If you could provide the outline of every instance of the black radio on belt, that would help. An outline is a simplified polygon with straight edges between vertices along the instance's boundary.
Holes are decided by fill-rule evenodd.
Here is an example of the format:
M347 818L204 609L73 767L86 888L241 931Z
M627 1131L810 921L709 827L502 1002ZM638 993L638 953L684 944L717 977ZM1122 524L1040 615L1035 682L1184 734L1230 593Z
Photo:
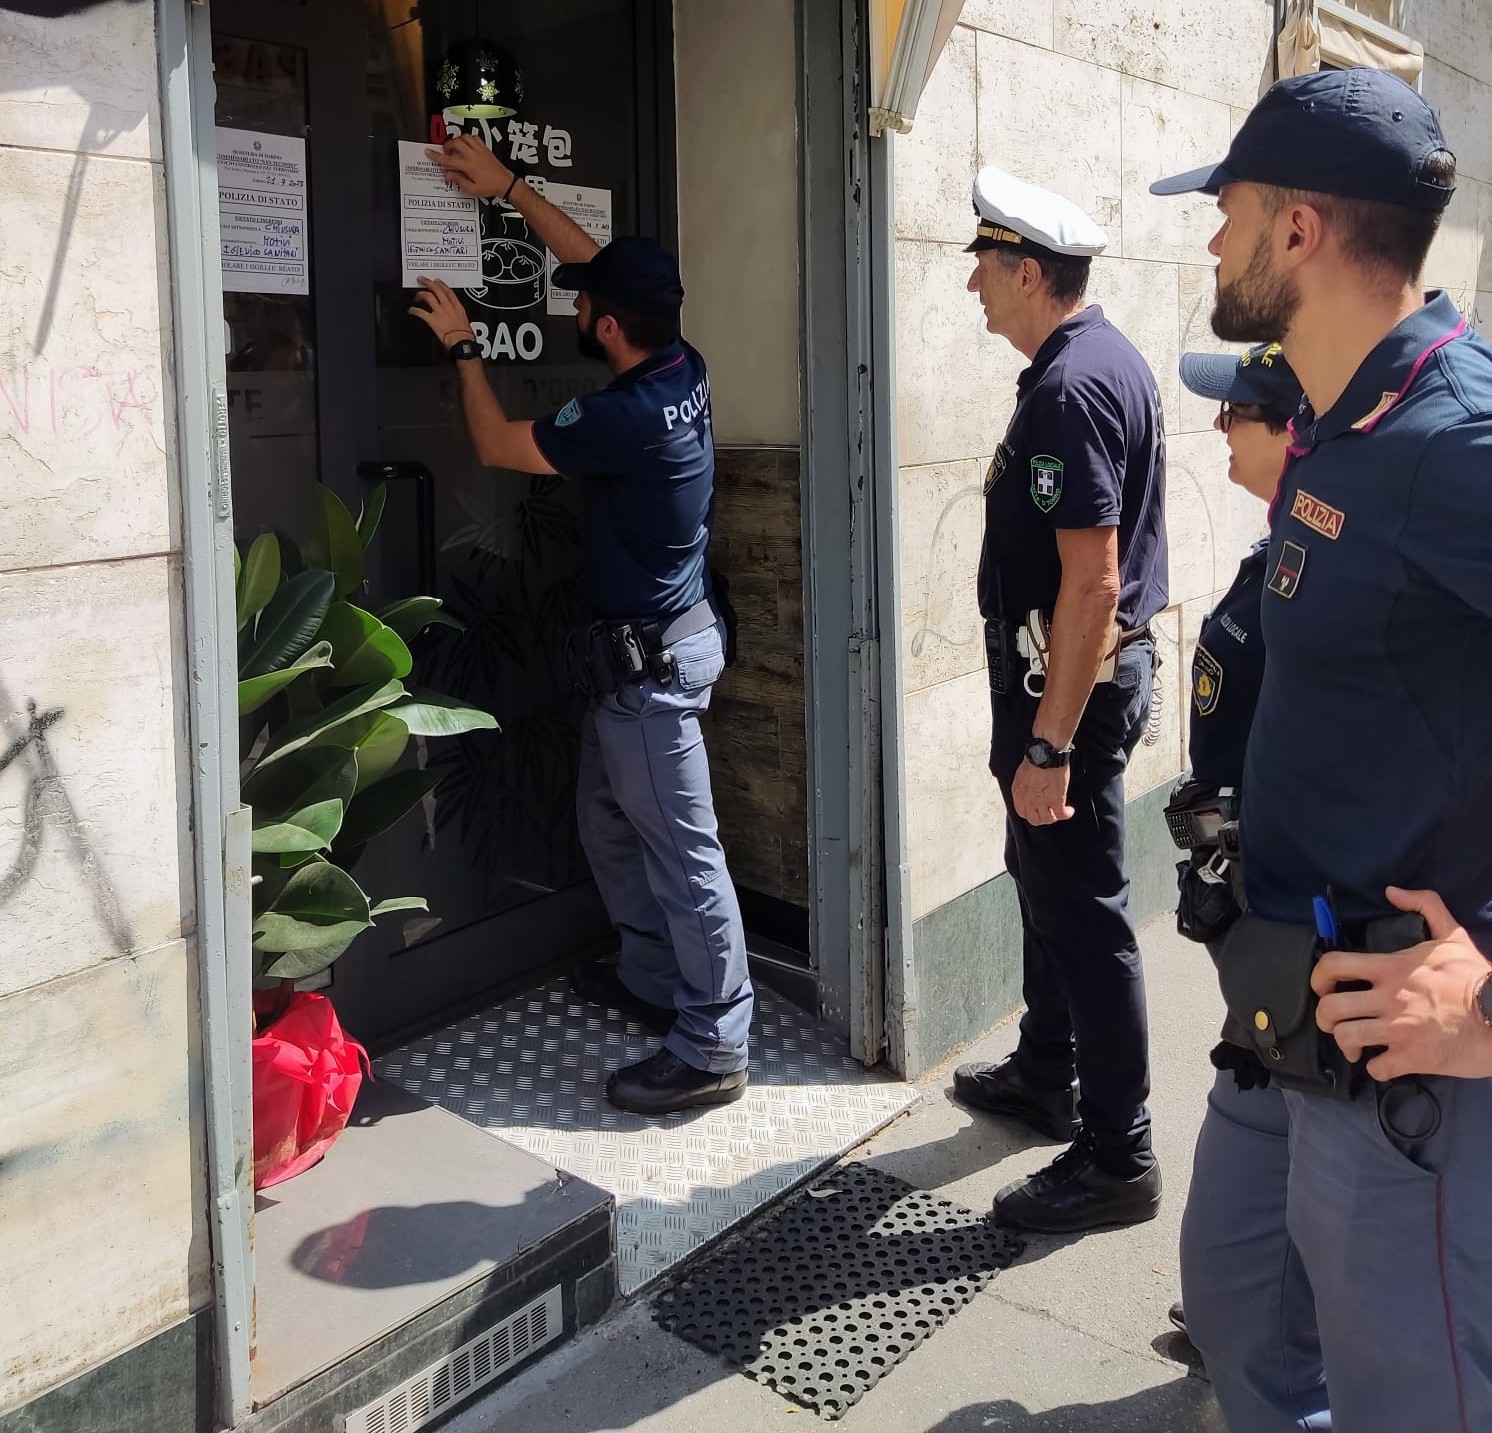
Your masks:
M1020 689L1022 680L1016 649L1015 630L1004 617L986 620L984 626L985 644L990 690L998 696Z
M1189 851L1221 846L1227 836L1233 836L1235 847L1239 804L1235 789L1188 779L1177 786L1166 805L1164 814L1173 843L1180 849ZM1224 856L1236 855L1236 849L1223 851Z

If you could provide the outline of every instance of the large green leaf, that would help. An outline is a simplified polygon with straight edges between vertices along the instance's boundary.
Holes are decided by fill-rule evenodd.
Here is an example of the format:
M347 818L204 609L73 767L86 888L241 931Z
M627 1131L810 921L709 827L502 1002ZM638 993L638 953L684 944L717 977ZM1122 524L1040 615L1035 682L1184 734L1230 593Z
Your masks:
M263 854L301 854L327 849L343 824L344 806L342 800L334 798L309 805L288 815L283 820L255 823L252 835L252 851Z
M440 780L439 774L420 770L408 770L392 774L373 784L354 798L343 822L337 841L351 847L358 846L387 831L418 805Z
M428 912L428 902L423 897L398 897L382 901L371 907L371 914L376 917L402 910L416 910Z
M396 679L379 685L356 689L325 708L299 721L289 723L271 742L271 746L260 758L260 767L280 760L293 753L320 741L325 743L328 733L357 717L389 705L404 695L404 687Z
M349 805L356 787L357 773L356 758L350 750L329 745L304 749L268 766L258 765L243 783L241 793L243 802L253 807L256 815L276 820L304 806L335 798Z
M263 958L262 975L279 980L301 980L320 973L341 956L356 937L356 933L322 945L293 950Z
M280 583L281 575L281 559L278 539L271 532L259 535L250 547L236 580L236 620L239 631L271 601Z
M322 521L321 529L307 545L306 554L309 566L323 568L335 575L335 596L341 599L361 587L364 574L363 546L357 527L347 509L332 489L322 484L319 489Z
M284 582L259 617L252 636L245 644L240 655L240 679L255 677L286 667L304 652L314 641L334 598L335 580L330 572L312 570Z
M391 708L391 713L405 723L411 734L418 736L451 736L478 729L498 729L498 722L489 713L466 705L457 698L423 690L414 690Z
M373 714L367 730L354 746L358 767L356 791L361 793L390 772L402 757L409 740L409 731L405 724L384 710Z
M287 668L239 681L238 687L238 707L240 715L246 715L256 711L280 691L308 671L317 668L329 668L332 664L332 644L326 641L319 641Z
M414 662L408 648L397 633L371 614L347 602L337 602L330 609L321 630L321 636L332 643L335 686L355 686L408 676Z
M369 903L361 888L344 870L324 860L316 860L294 871L274 903L253 922L253 948L274 953L315 949L351 939L372 924Z
M377 615L384 624L391 628L407 643L430 625L443 625L459 631L464 630L464 623L444 609L441 599L430 596L413 596L392 603Z
M361 544L365 552L371 543L379 525L385 506L387 495L387 483L379 483L369 491L362 504L356 526Z

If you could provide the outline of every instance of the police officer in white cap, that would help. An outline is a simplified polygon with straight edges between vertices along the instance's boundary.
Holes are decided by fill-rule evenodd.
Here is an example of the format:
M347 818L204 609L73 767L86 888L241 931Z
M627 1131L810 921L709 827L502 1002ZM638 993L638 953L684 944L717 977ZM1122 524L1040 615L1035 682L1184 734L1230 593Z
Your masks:
M1006 866L1017 887L1022 917L1025 1010L1017 1051L998 1065L964 1065L955 1074L955 1094L966 1103L1022 1122L1072 1146L1045 1169L999 1192L994 1211L1002 1224L1062 1232L1142 1222L1158 1213L1162 1181L1149 1139L1147 1027L1140 957L1127 905L1128 881L1124 858L1124 768L1148 720L1156 656L1148 623L1167 603L1164 424L1155 377L1137 350L1085 296L1092 257L1107 246L1104 233L1076 205L991 167L980 172L974 186L977 263L967 287L979 296L989 328L1031 360L1018 381L1015 411L985 479L986 523L978 586L992 690L993 732L990 764L1006 804Z

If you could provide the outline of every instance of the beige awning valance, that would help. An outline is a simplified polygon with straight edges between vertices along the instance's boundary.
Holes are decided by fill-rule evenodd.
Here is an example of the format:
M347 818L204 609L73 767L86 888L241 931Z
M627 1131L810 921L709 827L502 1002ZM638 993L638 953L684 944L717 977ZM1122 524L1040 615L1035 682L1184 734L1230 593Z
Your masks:
M924 88L962 10L964 0L870 0L870 67L871 89L870 123L872 135L890 129L903 133L909 130Z
M1277 43L1278 71L1281 78L1313 72L1325 65L1341 68L1360 66L1380 69L1395 75L1417 89L1424 66L1423 46L1380 20L1338 0L1288 0Z

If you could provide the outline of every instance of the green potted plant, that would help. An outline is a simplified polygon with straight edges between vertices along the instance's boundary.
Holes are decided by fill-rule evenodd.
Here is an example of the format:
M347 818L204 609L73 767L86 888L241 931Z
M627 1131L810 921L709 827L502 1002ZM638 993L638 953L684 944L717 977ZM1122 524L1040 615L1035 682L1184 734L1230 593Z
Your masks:
M270 532L235 554L242 799L253 811L253 963L256 998L255 1077L256 1173L260 1164L261 1123L276 1177L285 1178L287 1143L306 1146L305 1130L294 1136L284 1080L310 1087L332 1083L331 1053L307 1047L304 1016L314 1011L316 1028L359 1053L343 1036L323 998L296 992L296 983L324 971L384 915L427 908L423 897L391 895L373 901L351 873L364 849L419 805L437 786L439 775L403 761L412 737L438 738L498 725L491 714L408 684L415 663L409 643L434 624L460 627L435 596L410 596L371 612L352 601L363 587L364 557L382 512L384 489L373 489L356 522L333 491L320 488L321 530L302 552ZM297 1054L288 1058L274 1030L293 1010L298 1012ZM356 1093L356 1061L349 1091L342 1081L337 1128L320 1144L316 1159L339 1131ZM260 1054L275 1046L277 1080Z

